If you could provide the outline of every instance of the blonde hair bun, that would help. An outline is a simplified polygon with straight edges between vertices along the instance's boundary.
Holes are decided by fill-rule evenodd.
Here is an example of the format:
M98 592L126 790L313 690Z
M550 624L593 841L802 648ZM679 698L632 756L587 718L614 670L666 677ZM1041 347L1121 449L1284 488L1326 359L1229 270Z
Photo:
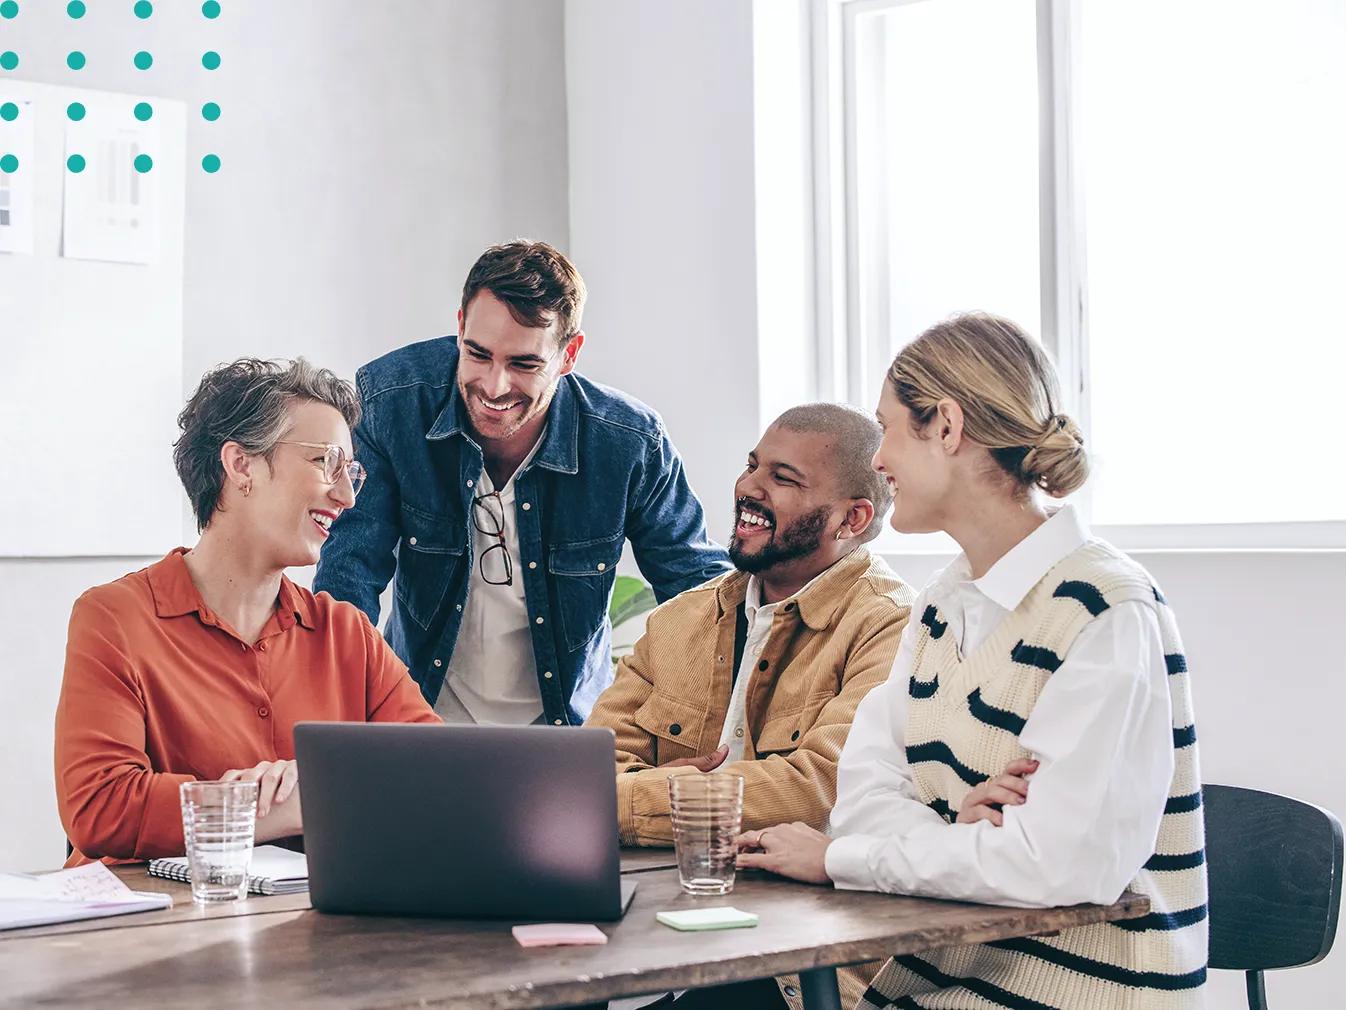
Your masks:
M963 432L971 441L985 447L1001 470L1023 488L1036 487L1057 498L1068 495L1086 483L1090 467L1082 432L1075 421L1057 409L1061 397L1055 369L1043 348L1012 321L982 311L957 315L933 325L898 353L887 375L899 400L911 412L913 425L919 430L930 422L941 399L952 399L963 409Z
M1067 414L1057 414L1050 419L1041 439L1026 452L1019 466L1020 480L1025 484L1036 486L1053 497L1064 497L1084 485L1089 473L1089 462L1081 429Z

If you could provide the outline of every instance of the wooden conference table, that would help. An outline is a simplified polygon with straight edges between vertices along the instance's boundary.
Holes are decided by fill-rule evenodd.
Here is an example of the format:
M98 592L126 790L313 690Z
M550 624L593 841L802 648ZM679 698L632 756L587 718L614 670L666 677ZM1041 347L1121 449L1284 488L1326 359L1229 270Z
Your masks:
M1093 922L1139 917L1149 911L1146 898L1127 894L1116 905L1027 910L833 890L742 872L731 895L712 899L683 895L668 850L625 850L622 872L637 874L638 889L625 919L602 927L609 937L607 945L524 949L514 943L508 922L323 915L310 908L307 894L260 897L205 909L192 903L188 886L148 876L143 865L116 868L132 889L169 891L176 904L170 910L0 933L0 1007L272 1008L426 1008L549 1008L798 972L808 1010L836 1010L835 967L967 943L1044 933ZM724 904L755 912L761 921L755 928L681 934L655 922L655 911Z

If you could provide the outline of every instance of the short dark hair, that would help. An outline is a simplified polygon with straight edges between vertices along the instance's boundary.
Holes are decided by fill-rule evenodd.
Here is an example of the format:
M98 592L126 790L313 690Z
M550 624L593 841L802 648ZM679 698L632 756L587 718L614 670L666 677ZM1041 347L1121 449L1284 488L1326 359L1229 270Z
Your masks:
M278 441L285 432L288 410L295 401L316 401L336 408L351 428L360 420L359 399L353 386L327 369L315 367L304 359L270 361L254 358L242 358L208 371L176 420L182 433L174 445L174 465L190 500L200 530L204 530L218 508L225 477L219 453L226 442L236 442L251 455L262 455L269 463Z
M863 543L872 540L881 532L882 522L892 503L893 495L887 480L873 469L872 460L880 444L882 432L874 418L860 409L840 403L818 402L792 407L772 423L789 430L824 434L835 438L834 471L842 494L848 498L869 500L874 508L874 518L859 540Z
M465 319L471 300L484 288L505 304L519 325L541 328L556 322L558 339L563 345L580 330L582 313L587 293L583 280L572 262L561 252L545 242L518 239L488 248L471 268L463 289L460 307Z

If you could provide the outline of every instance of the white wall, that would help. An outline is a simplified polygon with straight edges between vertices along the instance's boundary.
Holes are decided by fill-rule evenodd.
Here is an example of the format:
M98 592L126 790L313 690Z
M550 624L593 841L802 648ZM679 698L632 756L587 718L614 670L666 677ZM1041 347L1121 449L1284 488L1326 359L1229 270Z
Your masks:
M591 374L646 398L663 413L708 508L712 534L723 538L733 478L780 391L753 371L759 358L800 362L794 338L780 339L780 305L809 313L795 270L802 257L779 244L793 241L777 216L790 211L758 201L752 179L767 179L766 200L780 200L781 177L762 163L764 144L776 143L772 158L798 139L791 127L775 119L780 95L753 95L754 78L788 94L792 83L780 47L796 48L796 8L792 0L661 3L649 0L567 0L567 71L571 128L571 228L574 247L593 291L589 326L596 339L585 360ZM1337 722L1346 705L1346 660L1336 632L1346 611L1346 552L1164 552L1136 555L1158 579L1177 614L1192 668L1205 779L1289 794L1346 815L1346 769ZM1316 967L1271 975L1268 984L1275 1006L1328 1006L1346 987L1346 954L1338 953ZM892 564L909 582L921 586L948 556L894 555ZM1242 976L1220 971L1212 979L1211 1009L1242 1006ZM778 245L754 251L754 234ZM767 264L795 264L772 272Z
M590 290L581 369L595 379L615 385L659 409L687 465L690 481L706 505L711 535L723 542L729 529L733 482L758 434L756 278L752 90L752 24L750 0L566 0L566 66L570 144L571 248Z
M189 104L184 320L184 386L189 390L209 366L240 355L307 356L350 377L360 363L403 343L452 331L461 282L475 257L489 243L523 234L569 245L562 0L388 0L373 5L349 0L225 0L221 19L205 22L198 3L158 3L150 21L137 21L129 3L91 4L80 23L67 19L64 3L23 3L19 18L4 22L4 47L21 53L20 79L179 98ZM28 562L0 559L0 637L9 647L0 676L0 868L37 868L59 864L65 849L53 798L51 731L70 605L81 590L147 564L148 558ZM72 468L72 494L136 494L134 474L120 487L81 488ZM89 66L79 75L65 69L64 55L71 47L85 50ZM201 69L198 55L208 47L222 53L222 67L212 74ZM214 177L192 168L212 149L224 162ZM143 47L156 56L150 72L135 71L130 56ZM211 125L196 112L206 100L220 103L224 115ZM56 377L32 376L53 385L53 402L60 398ZM165 431L162 450L168 454L174 433Z

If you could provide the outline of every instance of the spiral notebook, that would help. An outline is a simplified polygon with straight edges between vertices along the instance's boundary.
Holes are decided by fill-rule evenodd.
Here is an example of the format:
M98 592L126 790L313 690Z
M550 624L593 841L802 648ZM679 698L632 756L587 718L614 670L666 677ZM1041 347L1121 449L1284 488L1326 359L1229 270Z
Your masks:
M249 869L248 888L250 893L262 895L284 895L308 891L308 869L305 855L273 845L263 845L254 848ZM190 884L188 859L184 856L150 860L148 872L152 875Z

